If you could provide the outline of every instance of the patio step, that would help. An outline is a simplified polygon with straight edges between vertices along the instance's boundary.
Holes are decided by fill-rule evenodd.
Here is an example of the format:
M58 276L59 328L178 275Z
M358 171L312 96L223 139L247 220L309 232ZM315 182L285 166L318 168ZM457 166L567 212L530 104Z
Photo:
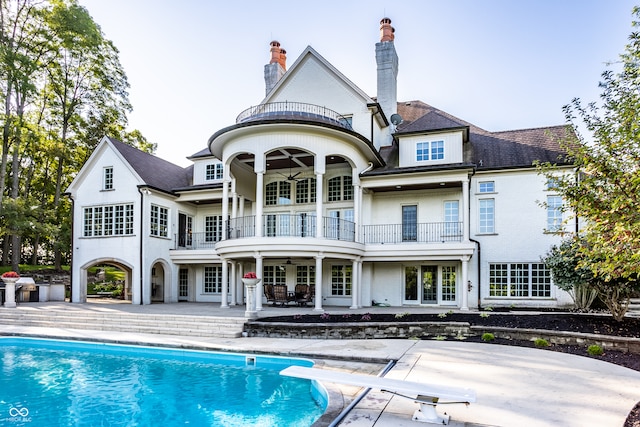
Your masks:
M631 297L629 306L627 310L635 313L640 313L640 298L632 298Z
M113 313L101 313L77 311L58 311L52 310L40 311L0 308L0 332L2 325L42 327L136 333L223 338L236 338L241 336L245 322L244 318L204 316Z

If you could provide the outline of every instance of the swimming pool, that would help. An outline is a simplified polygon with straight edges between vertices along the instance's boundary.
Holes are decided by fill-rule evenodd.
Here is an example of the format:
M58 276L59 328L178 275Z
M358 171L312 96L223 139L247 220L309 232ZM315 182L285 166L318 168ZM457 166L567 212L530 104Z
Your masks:
M313 361L271 356L250 355L85 342L6 337L0 339L0 425L19 426L186 426L309 426L323 414L327 404L326 392L309 381L279 376L279 371L290 365L313 366Z

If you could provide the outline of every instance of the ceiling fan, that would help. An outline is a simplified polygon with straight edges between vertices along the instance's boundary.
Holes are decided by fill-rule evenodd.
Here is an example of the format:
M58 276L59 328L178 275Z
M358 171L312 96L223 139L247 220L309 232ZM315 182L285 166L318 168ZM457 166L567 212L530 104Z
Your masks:
M300 175L301 171L297 172L296 174L292 174L292 166L293 156L289 156L289 174L288 176L279 172L279 174L286 178L289 181L299 181L295 178L299 175Z

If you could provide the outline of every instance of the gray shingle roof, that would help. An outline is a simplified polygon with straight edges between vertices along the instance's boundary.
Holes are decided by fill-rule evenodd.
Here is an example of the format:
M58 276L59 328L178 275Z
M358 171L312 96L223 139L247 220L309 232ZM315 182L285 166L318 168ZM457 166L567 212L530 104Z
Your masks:
M562 164L569 164L566 158L566 152L560 147L560 142L571 135L571 127L563 125L530 129L526 129L496 132L490 132L458 118L420 101L398 102L398 113L403 117L404 121L397 129L396 135L416 133L467 127L469 131L468 141L465 145L465 161L476 165L478 170L531 167L535 161L548 162ZM396 144L380 151L387 164L386 169L392 169L397 166L397 152L398 148Z
M113 138L108 138L113 145L133 168L147 185L167 192L171 192L177 188L182 188L191 185L191 181L193 166L184 168L133 147Z

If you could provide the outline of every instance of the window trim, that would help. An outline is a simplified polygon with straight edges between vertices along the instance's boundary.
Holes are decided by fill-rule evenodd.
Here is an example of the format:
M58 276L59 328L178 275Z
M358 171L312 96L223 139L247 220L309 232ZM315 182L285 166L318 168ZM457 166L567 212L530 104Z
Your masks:
M543 263L537 262L526 262L514 261L512 262L490 262L488 270L489 280L489 293L488 298L493 299L526 299L530 300L549 299L554 299L554 286L551 274L551 270ZM526 273L526 295L517 295L518 290L522 291L522 283L517 282L524 277ZM497 278L501 279L500 289L498 289L493 282ZM495 275L496 266L500 266L501 275ZM528 267L526 271L517 268L525 265ZM534 293L543 293L546 295L539 295L533 296ZM499 292L494 292L497 288Z
M478 234L496 234L496 215L495 198L482 198L478 200ZM485 229L483 231L483 215L482 206L483 202L492 202L491 207L491 230ZM486 217L484 220L486 221Z
M107 166L103 167L103 174L102 191L113 191L114 189L114 171L113 166Z
M82 238L88 238L115 237L130 236L134 235L133 228L134 214L133 203L126 203L124 204L114 204L104 205L86 206L82 208ZM100 225L96 224L96 218L100 218ZM99 216L95 214L99 212ZM99 234L95 233L99 230Z
M446 145L444 139L433 139L435 140L421 141L416 142L415 149L415 161L420 162L441 161L446 159Z
M150 208L149 223L150 228L149 233L151 237L169 238L169 208L159 205L155 204L151 204Z

